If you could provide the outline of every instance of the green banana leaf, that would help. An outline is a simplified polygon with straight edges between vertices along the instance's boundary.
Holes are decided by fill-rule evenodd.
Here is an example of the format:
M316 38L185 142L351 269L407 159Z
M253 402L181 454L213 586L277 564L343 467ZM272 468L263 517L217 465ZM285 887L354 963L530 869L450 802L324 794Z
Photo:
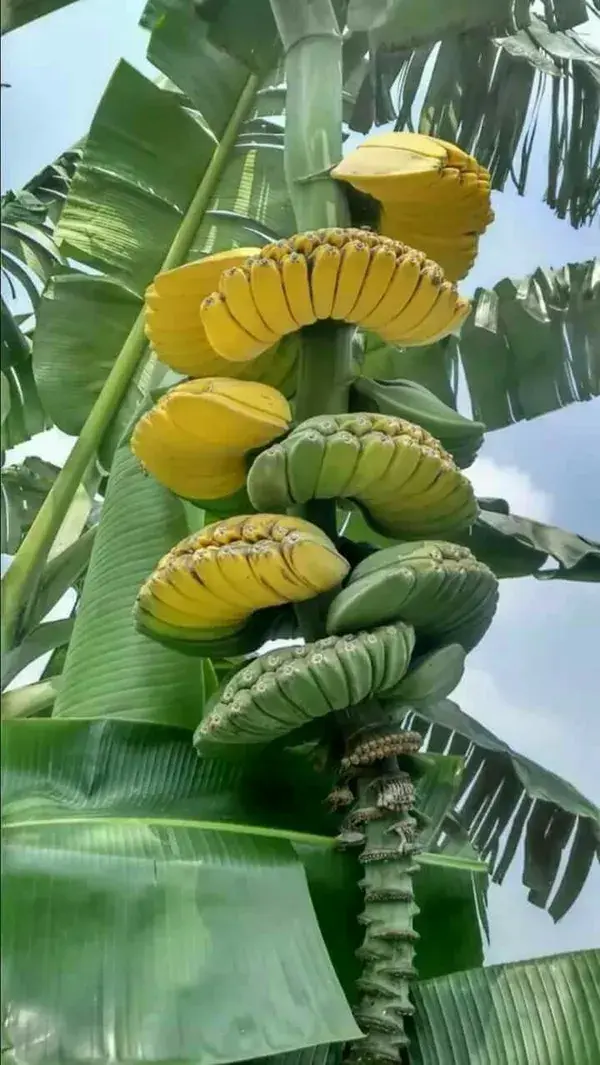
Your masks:
M469 533L456 539L471 549L477 558L489 565L499 579L533 576L540 580L555 579L594 582L600 577L600 543L583 538L577 534L512 514L506 501L483 498L477 500L482 510ZM393 546L394 541L372 530L358 509L344 510L339 508L338 523L345 537L352 542L365 545L365 551Z
M510 178L523 195L529 178L532 149L548 160L544 199L560 218L568 217L573 226L591 223L598 206L600 165L595 142L600 104L599 50L571 29L588 18L584 0L568 0L544 5L547 22L532 12L528 0L515 4L493 0L459 0L442 6L430 0L424 5L417 0L353 0L349 12L364 9L360 24L372 29L363 46L369 50L350 123L352 128L366 134L373 125L394 122L396 129L414 129L457 143L490 170L494 187L501 190ZM542 101L549 98L551 121L539 121ZM380 13L379 25L369 21Z
M5 959L4 990L9 1020L3 1037L14 1060L102 1063L109 1054L126 1061L228 1062L358 1037L358 1031L323 942L294 842L331 850L332 840L279 826L275 821L260 822L267 812L254 780L247 780L242 803L235 771L227 763L200 763L181 731L129 722L10 722L4 737L5 779L14 782L5 794L3 918ZM298 796L295 814L300 821L305 816Z
M12 0L2 4L0 26L2 34L18 28L61 8L73 3L73 0Z
M47 427L48 420L42 407L33 376L31 361L31 342L21 329L5 301L2 297L0 303L0 351L2 379L2 420L0 430L0 448L2 452L21 443Z
M189 100L176 92L161 89L123 62L117 67L96 114L56 232L62 252L101 272L101 276L77 275L56 278L47 289L40 304L33 356L35 377L46 409L64 432L79 432L141 308L141 297L185 220L186 213L217 147L205 123L209 121L218 136L226 130L253 75L201 37L195 42L194 69L205 79L196 87L207 117L191 111ZM259 139L265 136L264 119L253 119L251 114L226 162L217 188L187 258L233 245L260 245L294 228L283 173L283 138L280 129L268 129L268 144ZM168 73L172 79L185 70L190 42L185 19L173 29L169 14L151 36L150 55L167 34ZM112 433L113 445L130 421L149 382L142 363ZM234 63L237 76L231 85L227 80ZM202 29L202 22L188 11L188 18ZM227 91L219 95L214 88L227 82Z
M1 520L1 552L10 555L15 553L23 537L31 525L48 492L52 486L59 471L58 466L34 456L28 456L20 465L4 467L2 473L0 522Z
M582 890L595 858L600 854L600 811L568 782L518 753L449 699L421 709L418 714L406 714L403 707L397 708L405 728L415 728L425 735L425 750L456 754L466 758L454 816L467 833L478 854L490 863L490 873L494 882L501 883L516 855L520 843L524 842L523 884L528 890L528 899L537 907L546 908L556 922L569 911Z
M94 543L77 623L66 659L61 690L53 711L57 716L80 717L107 717L113 715L194 727L201 718L204 699L204 680L201 660L184 660L175 652L159 646L137 632L133 622L133 609L140 586L162 556L188 533L183 505L176 497L144 473L125 443L116 453L108 484L102 519Z
M505 277L491 290L477 289L472 311L459 336L425 348L401 350L384 344L374 334L366 334L362 370L366 377L390 379L404 377L420 382L449 406L456 406L461 369L464 374L474 418L483 422L490 431L600 395L600 347L597 340L600 330L600 259L566 265L559 270L541 269L518 282Z
M410 1053L410 1065L436 1065L448 1061L455 1065L576 1065L596 1065L600 1043L600 950L589 950L470 970L415 985L414 991L415 1013L413 1041Z

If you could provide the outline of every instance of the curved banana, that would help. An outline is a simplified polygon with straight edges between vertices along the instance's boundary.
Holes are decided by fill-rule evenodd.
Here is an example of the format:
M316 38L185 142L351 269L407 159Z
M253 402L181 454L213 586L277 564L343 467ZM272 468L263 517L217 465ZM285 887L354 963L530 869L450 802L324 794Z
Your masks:
M239 362L253 359L270 345L253 336L238 323L231 313L223 296L217 292L203 300L200 310L203 325L209 342L215 351L224 358L233 361Z
M359 295L351 311L350 318L362 325L364 317L370 314L378 305L385 296L395 271L396 265L396 256L393 246L382 245L372 250L369 266Z
M370 262L370 251L369 246L366 242L359 239L349 241L342 247L337 286L330 316L335 319L348 319L359 296Z
M397 318L410 303L418 287L425 258L423 253L411 252L397 258L395 270L389 285L381 300L371 311L362 318L361 325L365 328L377 331Z
M229 311L239 325L258 340L271 346L278 341L280 335L268 328L258 311L254 300L250 283L249 273L245 268L234 267L223 272L219 280L219 291L225 299Z
M337 247L327 244L317 246L310 258L312 304L317 319L325 319L331 316L337 286L341 255Z
M286 298L292 315L299 328L314 323L317 318L313 307L311 293L308 267L306 257L296 252L292 252L283 256L280 261L280 266Z
M274 260L263 257L258 257L250 261L250 281L252 293L258 312L269 328L279 336L296 331L298 326L292 315L286 298L281 271L278 264Z

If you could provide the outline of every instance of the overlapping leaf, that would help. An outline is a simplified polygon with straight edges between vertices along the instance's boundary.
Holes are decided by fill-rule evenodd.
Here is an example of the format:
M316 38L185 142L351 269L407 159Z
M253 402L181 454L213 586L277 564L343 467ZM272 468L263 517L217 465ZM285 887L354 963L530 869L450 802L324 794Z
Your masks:
M501 884L522 839L525 843L523 882L529 890L529 902L547 909L555 921L561 918L574 903L583 887L595 858L600 852L600 811L566 781L521 755L449 700L444 700L405 718L405 726L427 732L426 750L460 754L466 759L457 806L457 816L479 854L490 862L492 879Z
M383 344L372 334L367 335L362 370L366 376L381 378L407 377L422 383L448 404L455 406L458 389L458 366L464 371L474 417L486 424L488 431L499 428L561 408L573 402L587 400L600 394L600 259L570 264L558 270L542 269L517 282L506 277L491 290L477 289L473 303L473 309L458 338L451 338L426 348L400 350Z
M575 227L592 221L600 198L600 159L596 142L600 105L600 52L568 28L587 19L587 11L582 1L544 6L552 29L540 18L530 12L529 0L503 4L462 0L442 6L407 0L400 4L355 0L356 6L377 7L386 15L393 12L393 19L376 28L370 37L371 53L351 121L352 128L366 133L372 125L395 121L396 129L413 128L457 143L491 171L494 188L502 188L511 177L522 194L528 179L532 148L549 156L545 197L560 218L567 217ZM551 122L539 121L545 89L550 93ZM418 99L419 112L413 114Z
M593 1065L597 1058L600 1041L600 950L588 950L509 964L473 969L416 985L414 991L415 1006L414 1039L410 1055L411 1065L435 1065L447 1061L459 1065L513 1065L521 1062L534 1065Z

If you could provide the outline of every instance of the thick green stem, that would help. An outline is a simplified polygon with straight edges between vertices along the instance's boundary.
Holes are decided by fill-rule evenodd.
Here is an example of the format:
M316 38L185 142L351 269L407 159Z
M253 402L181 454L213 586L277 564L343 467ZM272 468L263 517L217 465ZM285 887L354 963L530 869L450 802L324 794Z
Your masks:
M271 0L271 6L285 50L286 94L286 120L285 165L287 180L299 230L349 225L349 213L344 193L339 184L329 178L329 171L340 160L342 152L342 39L331 0Z
M32 586L50 549L80 482L97 452L103 437L121 402L146 346L144 331L144 316L141 312L135 321L94 405L78 439L21 545L3 581L3 642L6 650L13 642L21 614ZM161 270L170 269L184 262L222 173L241 126L248 112L260 83L257 75L250 75L228 124L162 264Z
M348 818L350 828L362 834L364 845L360 860L364 870L363 886L365 907L360 919L365 928L364 941L358 952L364 964L358 984L362 996L354 1015L367 1038L351 1046L346 1060L348 1065L394 1063L399 1062L401 1050L409 1044L404 1028L404 1018L414 1012L409 997L409 981L414 975L413 960L417 935L412 926L418 910L414 900L412 877L417 868L413 856L416 850L416 822L410 812L414 799L414 789L407 774L399 773L395 759L387 759L376 766L382 771L376 776L364 774L358 779L358 800Z

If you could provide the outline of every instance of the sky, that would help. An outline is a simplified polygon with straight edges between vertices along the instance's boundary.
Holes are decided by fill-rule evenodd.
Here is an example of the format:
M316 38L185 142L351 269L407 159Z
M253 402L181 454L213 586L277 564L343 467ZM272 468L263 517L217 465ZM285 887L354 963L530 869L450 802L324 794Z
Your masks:
M480 720L519 751L570 780L591 800L600 804L600 591L598 586L567 582L538 582L531 578L502 582L499 610L490 632L470 657L465 677L453 696L468 713ZM121 56L152 78L156 72L145 59L146 35L137 26L142 0L83 0L3 38L3 80L12 87L2 90L2 188L17 188L86 132L105 85ZM598 488L598 455L600 451L600 399L489 434L479 457L469 473L479 495L506 497L513 511L570 529L590 538L600 538L600 492ZM534 175L533 192L523 199L510 190L494 194L495 223L483 237L476 266L462 288L468 294L478 285L490 286L508 274L518 278L540 266L556 267L600 254L599 226L576 231L557 219L542 202ZM574 909L558 924L527 903L516 865L502 887L489 889L492 942L487 961L496 962L600 945L600 920L597 906L600 878L596 867ZM57 463L63 462L71 440L54 431L14 450L13 460L34 453Z

